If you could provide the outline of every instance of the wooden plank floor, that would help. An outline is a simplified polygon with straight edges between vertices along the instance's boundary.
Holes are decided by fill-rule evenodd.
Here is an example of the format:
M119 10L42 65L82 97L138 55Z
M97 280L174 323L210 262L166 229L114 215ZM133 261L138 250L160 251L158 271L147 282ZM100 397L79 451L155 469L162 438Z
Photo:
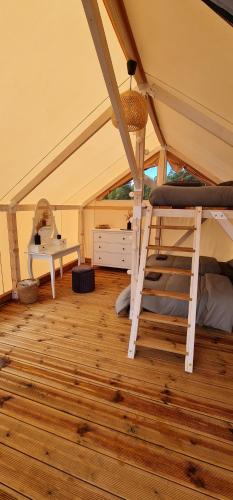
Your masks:
M10 303L0 309L0 499L78 499L93 500L122 498L135 500L168 499L176 500L233 499L233 336L202 328L198 330L194 374L184 373L184 359L178 355L140 348L134 361L126 358L130 325L128 319L115 317L114 302L117 295L128 283L129 278L124 272L96 270L96 291L89 294L74 294L71 290L71 273L56 281L57 299L51 300L49 284L40 287L40 301L30 306ZM172 339L176 342L185 341L181 329L144 324L139 334L149 337L155 335L162 339Z

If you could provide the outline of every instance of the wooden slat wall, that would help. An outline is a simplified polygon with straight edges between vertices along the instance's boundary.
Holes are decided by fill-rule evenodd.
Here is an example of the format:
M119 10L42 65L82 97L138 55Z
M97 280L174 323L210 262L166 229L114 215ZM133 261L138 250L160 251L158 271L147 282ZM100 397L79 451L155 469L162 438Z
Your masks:
M74 294L71 290L71 273L66 273L63 280L57 279L57 299L51 300L49 284L41 286L39 302L30 306L11 303L1 308L0 321L0 499L22 498L97 499L121 498L134 500L167 499L231 499L233 488L233 338L229 334L198 328L196 346L195 369L192 375L184 373L182 356L140 348L134 361L127 358L129 323L128 318L117 318L114 309L116 295L130 282L125 272L96 270L96 291L89 294ZM170 338L177 342L183 341L183 328L142 325L141 332L149 338L155 334L162 340Z

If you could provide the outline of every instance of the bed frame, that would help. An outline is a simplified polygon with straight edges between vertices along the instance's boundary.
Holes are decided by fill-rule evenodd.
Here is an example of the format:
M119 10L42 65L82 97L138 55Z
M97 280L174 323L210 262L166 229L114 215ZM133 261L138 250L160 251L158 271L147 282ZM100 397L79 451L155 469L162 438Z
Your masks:
M201 229L202 223L209 219L214 219L223 229L233 242L233 210L216 208L206 208L198 207L192 208L174 209L169 207L155 208L150 206L148 207L142 207L142 216L146 214L146 218L141 253L139 244L133 246L133 262L139 261L139 252L140 254L140 262L137 277L135 280L135 267L131 279L131 292L130 317L132 321L128 353L128 358L134 358L136 349L139 323L141 320L156 323L174 324L187 327L186 345L182 344L178 345L168 341L156 342L149 347L185 355L185 371L189 372L193 372L193 365L196 321L197 294L198 284ZM160 291L151 291L144 289L144 280L145 272L149 270L146 266L147 255L149 249L153 249L158 252L162 251L167 253L180 251L181 252L192 252L192 266L190 272L190 292L187 297L174 292ZM143 294L147 295L156 294L165 297L172 297L189 301L189 311L187 320L183 318L164 316L153 313L141 312L141 303ZM194 219L193 225L178 239L174 245L168 246L161 245L161 231L168 229L185 229L187 226L174 225L170 226L162 225L162 217L183 218ZM159 231L159 242L155 245L150 245L150 235L153 228ZM180 245L193 233L193 245L191 248L183 247ZM152 218L154 216L157 218L158 224L152 224ZM142 340L140 338L139 345L144 345ZM137 241L137 235L134 233L134 240ZM175 268L174 273L182 271Z

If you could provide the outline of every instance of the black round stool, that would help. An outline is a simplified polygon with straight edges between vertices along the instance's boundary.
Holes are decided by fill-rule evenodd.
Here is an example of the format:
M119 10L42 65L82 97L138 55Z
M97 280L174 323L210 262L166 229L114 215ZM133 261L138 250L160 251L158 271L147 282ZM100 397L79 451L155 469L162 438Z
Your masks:
M72 290L77 293L85 293L93 291L95 288L95 274L94 269L90 266L86 265L83 265L79 266L75 266L72 270Z

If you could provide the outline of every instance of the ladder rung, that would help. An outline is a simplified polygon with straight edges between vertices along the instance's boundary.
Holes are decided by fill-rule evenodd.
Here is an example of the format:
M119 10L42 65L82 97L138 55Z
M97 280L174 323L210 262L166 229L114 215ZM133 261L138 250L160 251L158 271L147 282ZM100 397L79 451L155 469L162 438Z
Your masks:
M195 226L176 225L165 225L153 224L149 226L151 227L149 228L158 229L166 229L183 230L194 230L196 229Z
M191 247L172 246L156 245L148 245L147 249L165 250L185 252L195 252L195 250Z
M143 311L139 316L139 320L141 320L156 323L166 324L171 325L175 325L179 326L188 327L188 322L187 318L179 317L175 316L161 315L156 313L145 311Z
M162 340L157 338L149 337L148 338L142 337L143 338L138 337L137 342L137 346L138 346L155 349L164 351L171 352L178 354L186 355L187 353L185 344L175 342L171 340Z
M188 293L183 293L174 291L164 290L160 290L150 289L144 288L142 291L142 295L155 296L168 297L180 300L189 301L191 301L192 300Z
M146 267L145 270L147 272L154 272L171 274L175 274L191 276L194 274L188 269L183 269L179 268L167 267L163 266L165 267Z

